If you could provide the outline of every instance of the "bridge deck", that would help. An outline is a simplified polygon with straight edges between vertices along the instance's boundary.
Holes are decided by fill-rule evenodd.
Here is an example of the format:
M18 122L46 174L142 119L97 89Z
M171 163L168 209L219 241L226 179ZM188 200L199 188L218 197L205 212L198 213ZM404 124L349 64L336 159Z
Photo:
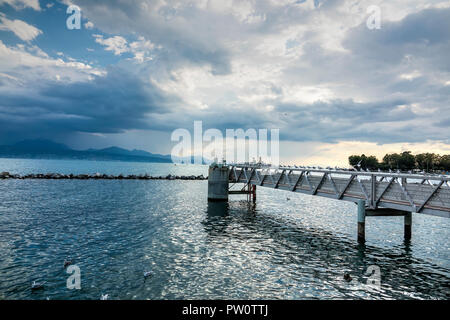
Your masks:
M353 202L362 199L366 201L366 206L371 209L386 208L433 215L450 218L450 177L408 174L331 170L305 169L290 167L281 167L276 170L272 169L265 169L258 166L244 165L230 165L229 181L233 183L243 183L273 188Z

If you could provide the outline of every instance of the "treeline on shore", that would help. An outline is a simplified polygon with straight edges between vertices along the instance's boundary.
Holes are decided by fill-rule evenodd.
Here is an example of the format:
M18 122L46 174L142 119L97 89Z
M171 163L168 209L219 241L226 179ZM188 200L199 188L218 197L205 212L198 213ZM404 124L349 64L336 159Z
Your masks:
M349 158L349 163L352 167L373 170L377 169L384 170L400 170L404 171L408 170L416 170L428 172L445 171L450 171L450 155L441 155L433 153L422 153L414 155L409 151L404 151L406 152L398 153L386 154L383 158L381 162L374 156L358 155L351 155Z

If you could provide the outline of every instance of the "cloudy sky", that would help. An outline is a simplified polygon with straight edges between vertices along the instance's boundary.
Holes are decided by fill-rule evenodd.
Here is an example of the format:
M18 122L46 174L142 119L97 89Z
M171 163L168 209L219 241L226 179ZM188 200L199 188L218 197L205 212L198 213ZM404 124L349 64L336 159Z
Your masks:
M363 152L380 156L387 152L400 152L405 150L450 153L450 1L384 0L204 0L195 1L147 0L81 0L65 1L29 0L0 0L0 145L30 138L48 138L78 149L116 145L130 149L137 148L160 153L171 153L170 134L177 128L193 129L193 120L202 120L204 129L280 128L282 163L346 164L348 155ZM71 3L81 7L81 29L69 30L66 25L67 9ZM371 5L380 8L381 28L368 28L367 22L372 16Z

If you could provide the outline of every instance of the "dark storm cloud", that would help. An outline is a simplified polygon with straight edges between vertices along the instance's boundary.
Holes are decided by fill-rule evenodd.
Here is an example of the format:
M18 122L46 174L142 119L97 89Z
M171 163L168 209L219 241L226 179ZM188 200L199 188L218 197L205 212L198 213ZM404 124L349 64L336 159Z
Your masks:
M403 19L397 22L385 22L381 29L375 31L361 26L348 32L347 37L343 44L347 48L351 50L353 54L363 58L378 60L391 64L399 64L405 57L405 55L410 55L412 59L420 57L424 60L420 63L426 63L428 68L450 71L450 59L448 59L448 53L450 49L450 8L443 9L427 9L407 16Z
M119 68L109 68L106 77L97 77L90 82L80 82L65 84L54 82L50 82L40 85L40 89L29 96L23 96L21 92L6 92L2 89L0 107L0 134L3 139L15 136L19 137L40 136L52 137L61 134L77 132L108 133L117 133L129 129L150 129L151 125L146 117L152 113L163 114L169 111L170 103L176 101L176 98L166 96L153 86Z

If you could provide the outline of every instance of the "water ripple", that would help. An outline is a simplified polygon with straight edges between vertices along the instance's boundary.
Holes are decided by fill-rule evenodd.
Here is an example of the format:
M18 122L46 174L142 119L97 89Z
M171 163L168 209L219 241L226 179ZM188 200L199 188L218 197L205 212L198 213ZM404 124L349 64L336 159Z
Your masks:
M293 196L287 205L283 191L258 189L258 202L255 206L244 201L234 200L227 203L207 203L205 199L207 182L201 181L8 181L0 181L0 299L99 299L102 293L108 293L112 299L396 299L448 299L450 271L448 237L449 222L442 218L414 216L414 235L411 244L402 241L402 220L390 217L367 221L367 245L358 245L355 240L356 210L352 204L300 195ZM70 256L81 271L81 290L66 289L67 274L63 268L63 260ZM371 264L381 268L381 289L370 289L363 285L367 280L366 271ZM33 292L29 287L33 280L46 281L45 289ZM342 278L348 272L354 281L348 284ZM151 269L152 277L144 279L143 272Z

